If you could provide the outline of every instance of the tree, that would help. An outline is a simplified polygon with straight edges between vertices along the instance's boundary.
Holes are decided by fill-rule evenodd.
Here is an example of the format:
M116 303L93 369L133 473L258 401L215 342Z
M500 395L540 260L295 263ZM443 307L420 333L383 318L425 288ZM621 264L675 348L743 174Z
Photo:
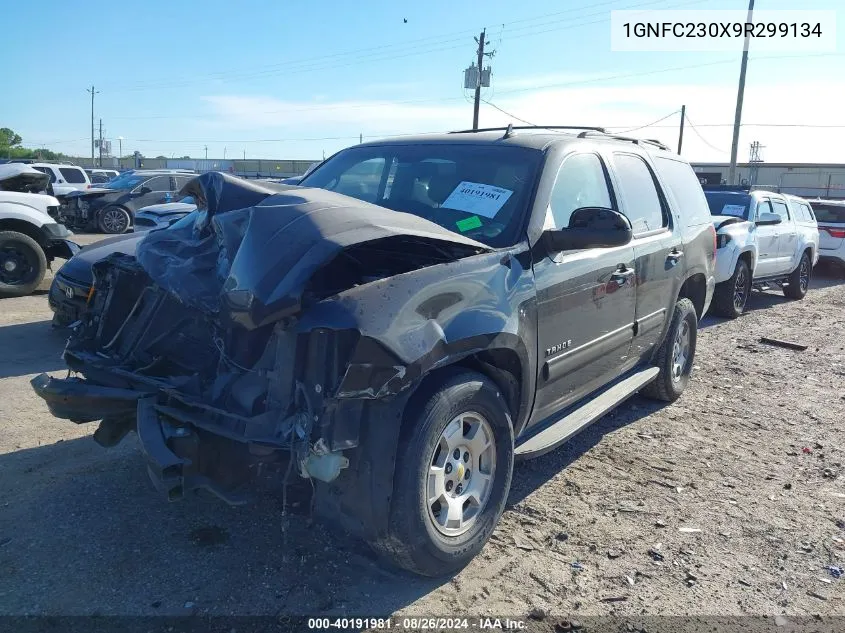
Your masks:
M9 128L0 128L0 147L10 148L11 147L15 147L21 144L22 140L21 136L17 134Z

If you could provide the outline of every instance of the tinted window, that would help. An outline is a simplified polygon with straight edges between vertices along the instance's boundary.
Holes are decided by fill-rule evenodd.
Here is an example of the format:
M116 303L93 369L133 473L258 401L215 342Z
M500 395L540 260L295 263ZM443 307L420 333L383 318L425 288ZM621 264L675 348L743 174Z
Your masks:
M585 207L597 207L612 208L611 200L604 169L598 156L594 154L578 154L567 158L559 169L550 198L550 207L555 229L568 227L571 214L577 209ZM546 228L553 228L547 224Z
M751 195L738 193L716 192L706 191L705 195L710 211L713 216L727 216L738 217L744 219L749 219L749 211L751 199Z
M153 192L166 192L171 190L170 176L156 176L143 183L143 186L148 188Z
M845 223L845 204L841 205L837 205L822 203L812 203L812 207L815 213L817 221L821 223Z
M678 211L689 225L704 224L711 222L711 215L709 203L700 185L699 179L687 163L662 157L654 157L654 163L657 170L666 185Z
M55 184L56 177L53 171L49 167L34 166L34 170L35 169L41 172L50 176L50 182Z
M625 201L625 211L631 223L635 234L642 233L658 229L666 225L660 199L651 173L645 162L637 156L626 154L614 154L614 160L622 195Z
M784 202L776 200L771 200L773 212L781 216L784 221L786 221L790 218L787 208L787 206Z
M480 146L446 143L418 143L405 145L359 146L342 151L325 161L301 181L302 186L323 188L376 204L389 209L410 213L434 222L447 229L495 246L514 244L519 238L542 153L529 148L489 145Z
M145 177L144 175L130 173L126 173L117 177L106 183L105 187L110 189L121 190L127 190L132 189L139 184L144 181Z
M193 176L175 176L176 188L175 190L178 191L183 187L191 180L195 177Z
M87 182L85 174L83 170L76 168L59 168L60 173L67 183L76 184L86 184Z

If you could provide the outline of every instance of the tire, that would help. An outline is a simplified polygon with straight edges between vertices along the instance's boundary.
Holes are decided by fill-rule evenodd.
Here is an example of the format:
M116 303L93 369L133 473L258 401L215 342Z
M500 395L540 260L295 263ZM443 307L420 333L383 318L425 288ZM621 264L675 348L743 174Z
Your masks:
M47 261L45 253L39 244L31 237L25 234L13 231L2 231L0 235L0 296L7 297L19 297L29 295L38 288L44 278L47 268Z
M494 383L479 373L456 368L443 374L435 387L428 390L422 400L411 400L419 406L408 407L398 450L387 537L371 544L377 552L394 564L417 574L434 577L454 573L468 563L484 546L502 514L510 487L513 465L513 431L507 403ZM440 501L427 502L436 495L446 501L449 494L454 494L454 506L466 524L449 526L447 504ZM486 450L476 450L488 440L493 440ZM442 479L430 474L432 468L438 468ZM447 427L456 430L447 443ZM459 459L455 460L455 451L447 446L458 446ZM462 494L458 486L466 486Z
M697 338L697 315L691 300L682 297L676 303L668 332L656 354L654 363L660 371L656 379L642 390L642 394L650 398L668 402L672 402L679 398L688 383L694 360ZM686 346L687 352L683 357L679 357L675 347L676 343L683 345L683 332L686 332Z
M744 310L751 288L752 277L750 269L745 260L740 257L732 276L726 281L716 285L711 310L715 315L731 319L738 318Z
M124 234L131 224L131 217L129 211L123 207L114 205L103 208L98 215L97 224L100 231L107 234Z
M802 300L807 293L812 273L812 266L808 253L804 251L797 267L792 272L788 278L787 284L783 289L784 295L788 298L795 300Z

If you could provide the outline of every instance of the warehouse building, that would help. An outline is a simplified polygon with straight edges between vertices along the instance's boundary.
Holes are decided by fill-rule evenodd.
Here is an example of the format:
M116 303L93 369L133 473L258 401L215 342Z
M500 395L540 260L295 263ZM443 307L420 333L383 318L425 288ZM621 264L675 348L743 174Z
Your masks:
M738 183L758 188L810 198L845 199L845 164L775 163L741 163L737 165ZM729 163L693 163L692 165L702 184L726 184L729 171Z

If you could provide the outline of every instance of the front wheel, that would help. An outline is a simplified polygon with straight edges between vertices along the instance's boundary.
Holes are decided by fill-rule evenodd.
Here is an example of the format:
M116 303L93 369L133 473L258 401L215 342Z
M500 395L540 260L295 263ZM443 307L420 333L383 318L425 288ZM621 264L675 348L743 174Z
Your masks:
M697 314L691 300L682 297L676 303L668 332L656 355L655 364L660 370L657 378L642 391L643 395L654 399L671 402L680 397L688 382L692 370L697 340Z
M18 297L28 295L37 289L44 277L47 269L47 262L45 253L38 243L30 236L14 231L2 231L0 235L0 296L11 297Z
M105 208L100 212L98 220L98 227L101 232L108 234L124 234L129 227L132 220L129 213L125 208L117 206L110 206Z
M513 434L508 406L495 384L483 375L471 371L449 370L415 411L408 411L396 461L393 498L391 504L388 536L371 545L381 554L397 565L420 575L437 576L454 573L468 563L484 546L502 514L510 485L513 466Z
M712 308L713 313L719 316L732 319L739 317L744 310L751 288L752 276L748 265L744 259L739 259L734 272L730 279L717 285L714 294Z
M800 261L797 267L789 276L787 285L783 288L784 294L787 298L798 300L803 299L808 290L811 276L812 268L809 255L805 252L803 253Z

